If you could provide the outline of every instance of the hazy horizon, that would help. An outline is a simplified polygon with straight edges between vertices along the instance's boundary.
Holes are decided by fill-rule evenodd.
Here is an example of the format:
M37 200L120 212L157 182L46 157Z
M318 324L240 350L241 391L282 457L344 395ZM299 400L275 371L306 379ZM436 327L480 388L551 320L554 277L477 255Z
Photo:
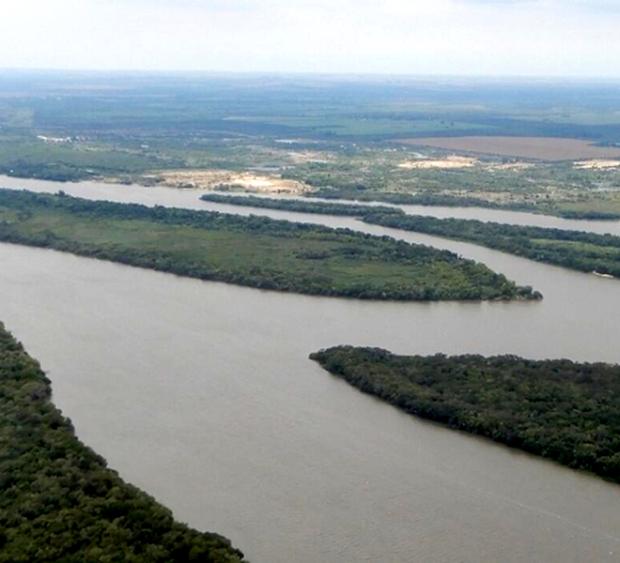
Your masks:
M0 27L0 68L8 70L115 71L349 75L427 77L620 79L616 56L620 49L620 2L615 0L427 0L385 0L380 6L369 0L330 2L323 0L175 0L53 0L43 3L36 0L8 1Z
M373 80L392 79L396 81L428 82L432 83L445 82L461 82L465 83L476 82L492 84L497 83L523 82L527 83L556 85L569 84L620 84L620 76L587 76L565 75L497 75L469 74L424 74L388 72L341 72L256 70L168 69L130 68L73 68L51 67L46 68L36 67L0 67L0 74L46 75L89 75L114 76L141 75L147 77L169 76L202 77L206 78L215 77L231 78L260 77L287 78L303 79L303 78L355 80Z

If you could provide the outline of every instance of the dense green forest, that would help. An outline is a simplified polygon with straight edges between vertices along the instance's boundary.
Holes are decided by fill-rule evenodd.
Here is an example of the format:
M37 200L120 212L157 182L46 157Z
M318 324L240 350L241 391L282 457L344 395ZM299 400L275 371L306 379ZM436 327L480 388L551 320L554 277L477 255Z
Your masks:
M408 215L398 208L387 208L387 213L379 207L311 201L306 204L297 200L231 196L219 196L215 199L208 195L208 200L238 205L247 205L313 213L356 216L367 223L466 241L531 259L586 272L596 272L620 277L620 237L583 232L527 226L521 226L454 218L440 219L426 216Z
M381 349L340 346L314 353L310 356L330 372L366 393L374 395L409 413L443 423L451 427L481 435L514 447L555 460L570 467L587 470L620 483L620 367L603 364L581 364L566 360L533 361L513 356L485 357L474 355L448 357L444 355L425 356L398 356Z
M432 217L374 213L363 216L363 220L368 223L466 241L538 261L586 272L596 272L620 277L620 237L583 232L527 226L520 226L461 219L438 219Z
M0 562L12 563L61 561L65 562L106 561L143 562L197 562L230 563L242 561L243 554L232 547L227 539L216 534L199 532L173 520L171 512L139 489L122 481L116 472L107 467L105 460L79 441L70 422L52 403L50 383L36 361L31 359L0 322Z
M0 241L50 248L203 279L221 281L260 288L311 294L376 299L414 300L467 299L535 299L541 296L528 287L520 287L481 264L460 258L452 253L383 237L376 237L344 229L334 229L252 216L244 217L210 212L84 200L63 195L36 194L24 191L0 190Z

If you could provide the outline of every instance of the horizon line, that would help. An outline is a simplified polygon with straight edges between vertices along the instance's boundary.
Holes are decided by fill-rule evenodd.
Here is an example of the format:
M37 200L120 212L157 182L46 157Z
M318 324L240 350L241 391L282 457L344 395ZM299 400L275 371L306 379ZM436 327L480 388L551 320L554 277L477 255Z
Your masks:
M461 79L499 81L513 80L520 81L557 81L590 82L598 81L605 82L620 82L620 74L616 76L599 75L523 74L477 74L473 73L451 74L444 73L366 72L345 71L339 72L332 71L264 70L223 70L201 69L159 69L137 68L94 68L36 67L0 67L0 73L77 74L109 74L124 75L128 74L147 75L173 75L236 76L324 77L337 78L382 78L405 79L439 79L450 80Z

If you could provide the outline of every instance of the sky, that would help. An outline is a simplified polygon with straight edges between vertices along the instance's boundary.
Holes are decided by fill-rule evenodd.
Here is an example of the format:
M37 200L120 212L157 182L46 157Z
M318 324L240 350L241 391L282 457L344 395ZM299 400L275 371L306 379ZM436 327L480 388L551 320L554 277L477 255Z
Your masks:
M0 68L135 70L186 70L252 72L378 73L383 74L569 77L620 78L620 0L3 0L0 22Z

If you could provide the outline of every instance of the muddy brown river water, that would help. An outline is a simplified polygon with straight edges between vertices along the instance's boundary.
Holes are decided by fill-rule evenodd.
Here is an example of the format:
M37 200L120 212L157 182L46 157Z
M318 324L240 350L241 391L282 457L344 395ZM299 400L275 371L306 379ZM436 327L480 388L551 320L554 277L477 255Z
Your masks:
M215 530L231 538L253 562L605 562L620 561L620 487L499 445L410 417L332 378L306 357L320 348L343 343L386 347L398 353L513 353L533 358L566 357L578 360L620 362L620 282L545 265L468 244L365 225L353 219L229 207L198 202L199 192L86 183L61 184L0 178L0 185L69 193L85 197L260 214L352 228L446 248L483 262L522 284L529 284L542 291L546 299L538 303L389 303L290 295L201 281L38 249L0 243L0 317L41 363L52 379L55 403L74 421L79 437L108 459L111 467L170 507L178 518L198 528ZM614 231L617 223L577 223ZM521 221L540 221L542 216L516 214Z

